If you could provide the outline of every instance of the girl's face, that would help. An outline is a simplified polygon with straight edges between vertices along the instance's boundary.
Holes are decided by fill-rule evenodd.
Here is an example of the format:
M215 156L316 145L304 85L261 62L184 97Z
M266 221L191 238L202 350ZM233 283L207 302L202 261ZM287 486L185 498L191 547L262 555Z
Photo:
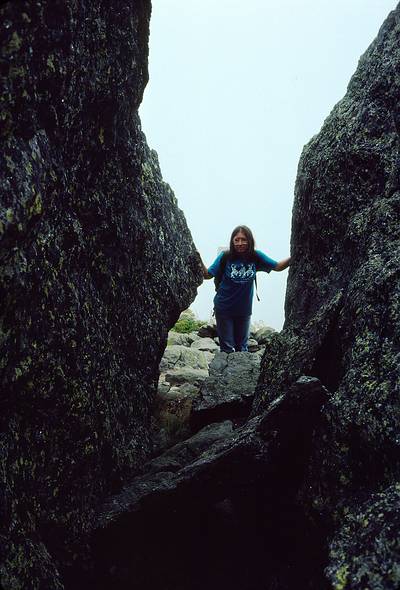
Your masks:
M243 231L240 230L235 236L234 235L233 242L234 248L237 253L241 254L247 251L249 246L247 237L246 236Z

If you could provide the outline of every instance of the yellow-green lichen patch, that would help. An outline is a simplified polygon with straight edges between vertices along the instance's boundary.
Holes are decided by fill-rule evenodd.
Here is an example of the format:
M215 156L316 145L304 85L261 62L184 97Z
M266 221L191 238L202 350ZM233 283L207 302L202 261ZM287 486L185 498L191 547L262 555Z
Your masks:
M36 194L34 201L29 211L31 215L40 215L42 212L42 199L41 194L40 192Z
M55 72L56 70L54 63L54 55L50 54L47 59L46 63L48 68L50 71Z
M22 44L22 40L21 38L15 30L12 35L11 39L6 49L6 53L10 54L16 52L20 49Z
M24 66L11 66L9 69L9 78L11 79L22 78L26 75L26 70Z
M105 128L101 127L99 133L99 140L102 145L104 144L104 129Z
M334 590L344 590L346 587L348 575L348 566L345 564L337 570L336 575L336 579L334 583Z
M15 378L16 380L24 374L27 373L32 363L32 359L29 355L27 357L23 359L15 369Z
M142 166L142 170L144 179L149 179L153 180L153 171L152 167L148 162L144 162Z

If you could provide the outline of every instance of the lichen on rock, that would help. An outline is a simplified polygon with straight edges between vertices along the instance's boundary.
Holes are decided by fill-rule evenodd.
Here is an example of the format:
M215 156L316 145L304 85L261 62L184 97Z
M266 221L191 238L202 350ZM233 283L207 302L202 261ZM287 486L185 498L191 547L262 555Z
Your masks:
M40 2L4 2L0 8L1 63L3 75L0 123L0 260L0 343L2 399L1 425L2 519L2 552L1 585L8 588L63 587L63 573L85 558L83 536L89 530L97 503L141 465L150 448L150 417L160 362L169 329L194 298L201 276L190 234L171 188L162 180L156 153L148 148L137 112L148 77L147 66L150 1L102 3L45 0Z
M319 519L320 527L327 529L326 542L333 542L335 556L344 537L340 532L344 518L355 519L356 508L374 493L384 493L399 479L400 411L399 399L400 367L400 180L399 169L400 135L399 119L400 87L398 72L400 68L400 6L387 17L376 39L362 57L345 96L334 108L319 133L305 146L299 164L293 213L292 236L293 263L289 273L284 330L267 345L256 396L255 411L260 411L302 374L317 376L330 392L329 402L324 405L321 422L314 434L311 457L298 500L310 519ZM394 587L388 583L371 587L365 581L373 578L368 551L373 550L354 539L360 562L364 559L365 577L354 578L355 566L345 557L351 542L342 547L344 552L338 566L330 562L328 569L337 588ZM387 547L393 569L399 568L399 557ZM357 537L362 529L355 527L352 533Z

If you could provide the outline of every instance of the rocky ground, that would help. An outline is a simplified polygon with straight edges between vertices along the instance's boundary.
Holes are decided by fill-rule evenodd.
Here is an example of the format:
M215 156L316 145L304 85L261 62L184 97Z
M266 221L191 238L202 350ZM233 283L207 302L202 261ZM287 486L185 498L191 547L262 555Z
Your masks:
M207 424L226 419L232 419L238 424L249 414L258 378L261 358L274 330L266 326L251 329L248 353L233 353L229 355L219 351L219 344L215 324L208 324L198 330L187 334L170 331L166 348L160 364L160 374L154 414L155 446L154 452L158 452L187 437L194 431Z

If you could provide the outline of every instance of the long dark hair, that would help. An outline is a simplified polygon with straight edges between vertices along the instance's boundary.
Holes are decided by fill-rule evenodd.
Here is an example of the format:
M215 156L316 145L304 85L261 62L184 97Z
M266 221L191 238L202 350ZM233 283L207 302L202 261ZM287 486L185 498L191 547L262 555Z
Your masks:
M255 259L255 243L254 238L252 232L248 227L244 225L240 225L235 228L232 232L230 240L229 251L229 257L233 258L237 256L237 254L233 244L233 240L237 233L241 231L245 234L248 242L248 250L243 255L244 258L251 261Z

